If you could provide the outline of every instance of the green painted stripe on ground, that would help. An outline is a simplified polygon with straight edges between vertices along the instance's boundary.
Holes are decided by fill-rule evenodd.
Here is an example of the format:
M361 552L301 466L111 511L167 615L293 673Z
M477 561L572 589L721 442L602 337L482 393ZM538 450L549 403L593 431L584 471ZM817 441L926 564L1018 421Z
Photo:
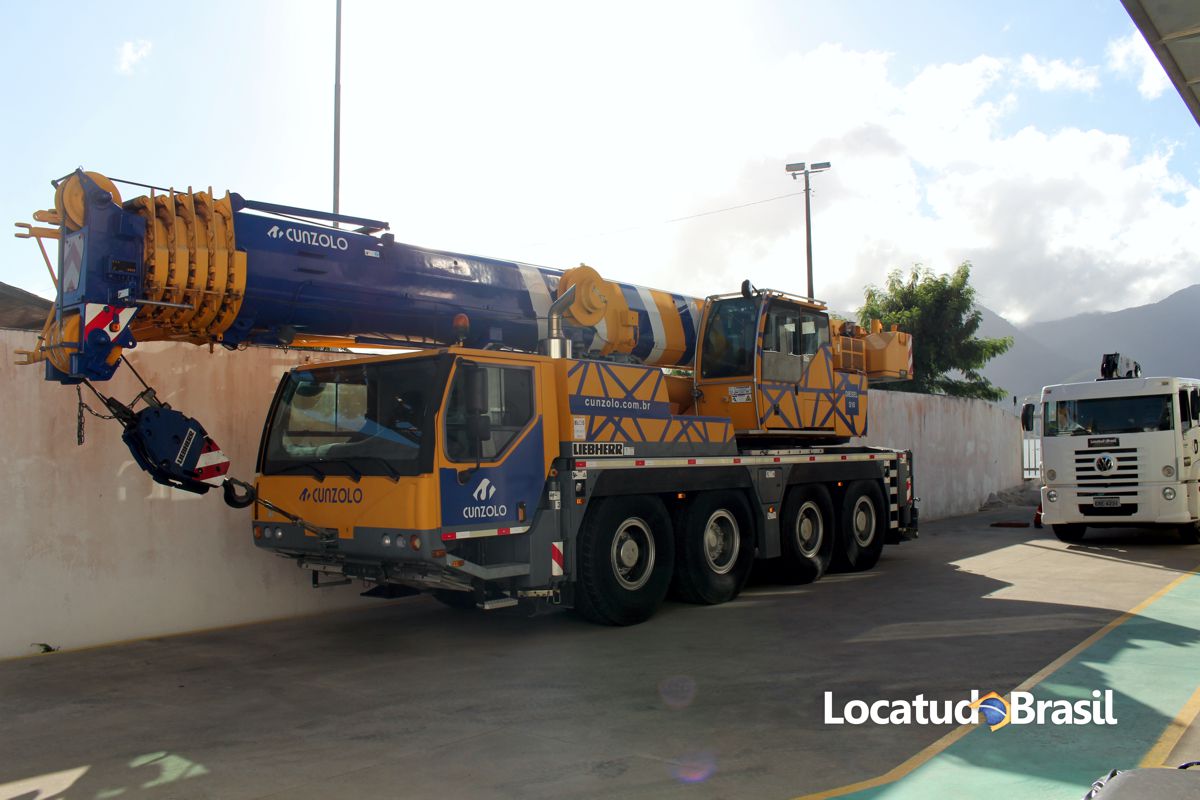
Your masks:
M1198 687L1200 656L1200 580L1189 579L1178 585L1043 680L1031 690L1037 700L1090 699L1092 689L1113 689L1116 726L1010 725L995 732L982 725L894 784L845 795L856 800L1002 797L1011 800L1037 800L1082 796L1092 781L1114 769L1134 768ZM994 688L980 686L981 694Z

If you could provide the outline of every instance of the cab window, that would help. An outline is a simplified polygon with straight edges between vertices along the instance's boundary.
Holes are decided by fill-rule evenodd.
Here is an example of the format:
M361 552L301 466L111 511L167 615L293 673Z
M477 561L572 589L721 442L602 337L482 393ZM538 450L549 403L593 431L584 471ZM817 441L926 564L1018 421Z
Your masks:
M774 303L767 311L763 339L763 357L762 380L795 383L801 379L808 364L821 347L829 343L829 326L827 317L797 306Z
M758 298L733 298L714 301L708 317L702 345L701 364L701 378L713 378L752 376L758 314Z
M453 461L491 461L501 457L535 415L532 369L484 364L479 364L486 387L486 415L490 424L490 437L479 442L479 455L469 434L467 421L470 411L468 404L467 371L460 367L456 372L451 388L445 414L446 456Z

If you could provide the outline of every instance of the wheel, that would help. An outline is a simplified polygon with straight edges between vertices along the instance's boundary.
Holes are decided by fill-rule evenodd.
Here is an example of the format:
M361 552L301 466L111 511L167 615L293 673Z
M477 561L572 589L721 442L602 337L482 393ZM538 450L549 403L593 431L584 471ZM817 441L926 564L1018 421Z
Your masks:
M844 569L852 571L863 571L871 569L879 560L883 548L887 522L883 492L877 481L861 480L850 483L846 488L841 504L837 522L838 538L834 551L835 562Z
M1192 523L1179 526L1177 530L1180 539L1183 544L1200 544L1200 526L1196 523Z
M652 496L625 496L596 500L588 511L578 538L578 576L575 591L575 609L592 622L611 625L633 625L644 621L654 614L670 587L674 554L674 543L670 519L661 501Z
M474 592L457 591L441 589L436 589L431 592L433 597L441 603L451 608L458 610L477 610L477 601Z
M1052 524L1052 529L1056 537L1061 541L1067 543L1077 543L1083 540L1086 530L1086 526L1082 524Z
M740 592L749 576L754 560L754 540L750 523L750 513L744 498L740 493L720 491L697 494L681 507L677 517L676 532L676 556L673 587L677 596L685 602L713 605L729 601Z
M793 486L788 492L784 501L781 522L782 557L780 574L782 580L792 583L803 584L818 580L828 568L833 555L835 542L833 506L828 490L819 484Z

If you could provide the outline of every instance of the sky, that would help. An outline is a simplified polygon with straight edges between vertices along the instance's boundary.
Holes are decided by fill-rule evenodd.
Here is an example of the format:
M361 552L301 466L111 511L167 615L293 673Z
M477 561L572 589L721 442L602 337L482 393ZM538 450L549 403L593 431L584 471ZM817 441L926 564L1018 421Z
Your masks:
M387 221L400 242L565 268L586 262L608 278L699 296L736 290L747 277L757 286L805 294L804 196L785 163L831 161L831 170L813 176L811 200L815 295L841 311L859 307L866 287L917 264L945 273L968 259L979 302L1018 324L1154 302L1200 278L1200 131L1118 0L1018 0L1002 3L856 1L724 2L376 2L343 0L341 211ZM158 186L227 189L256 200L327 210L332 204L334 1L213 2L120 4L18 4L8 9L0 50L15 110L0 130L3 217L16 223L53 204L50 180L79 167ZM54 291L34 242L0 238L0 280L51 298Z

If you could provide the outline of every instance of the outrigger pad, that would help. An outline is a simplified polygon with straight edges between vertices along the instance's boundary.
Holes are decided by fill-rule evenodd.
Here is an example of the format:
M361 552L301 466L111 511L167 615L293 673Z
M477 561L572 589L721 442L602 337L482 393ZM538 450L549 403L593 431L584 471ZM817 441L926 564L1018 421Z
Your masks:
M125 425L122 437L139 466L151 475L155 482L201 495L223 483L229 468L229 461L196 420L166 406L144 408L137 413L132 423Z

